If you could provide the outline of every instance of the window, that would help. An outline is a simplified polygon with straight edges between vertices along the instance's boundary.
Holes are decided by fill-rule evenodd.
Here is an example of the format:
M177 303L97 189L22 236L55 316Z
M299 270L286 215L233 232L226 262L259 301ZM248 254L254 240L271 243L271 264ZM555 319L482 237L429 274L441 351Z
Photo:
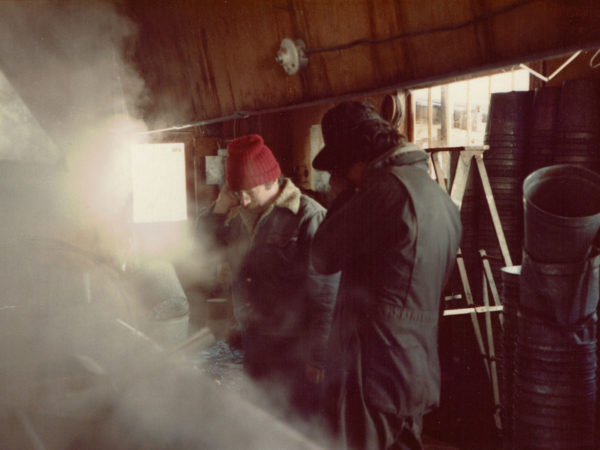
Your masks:
M490 97L493 92L504 92L529 89L529 71L522 69L516 69L488 76L410 91L413 99L414 123L414 142L423 148L476 145L483 145L484 141Z

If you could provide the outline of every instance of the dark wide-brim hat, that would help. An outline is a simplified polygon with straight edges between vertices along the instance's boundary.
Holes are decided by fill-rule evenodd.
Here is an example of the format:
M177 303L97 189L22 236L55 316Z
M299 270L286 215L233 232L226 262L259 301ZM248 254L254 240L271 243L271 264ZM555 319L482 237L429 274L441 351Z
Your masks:
M355 101L348 101L339 104L326 112L322 119L321 124L324 146L313 160L312 165L316 170L329 171L346 168L365 157L364 150L361 145L362 126L372 121L384 121L375 108L367 103Z

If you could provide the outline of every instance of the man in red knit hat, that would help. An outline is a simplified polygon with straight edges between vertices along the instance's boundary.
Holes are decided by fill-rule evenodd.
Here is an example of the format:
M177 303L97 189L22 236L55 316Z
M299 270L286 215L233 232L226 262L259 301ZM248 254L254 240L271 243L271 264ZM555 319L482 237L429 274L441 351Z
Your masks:
M314 270L309 261L309 249L313 236L327 212L321 205L301 192L290 179L281 177L280 166L260 135L252 134L235 139L229 144L226 162L226 181L208 215L213 224L218 242L227 246L234 275L233 288L234 313L241 330L245 369L255 379L267 381L271 392L277 391L272 381L280 382L288 395L292 406L303 415L316 412L321 384L324 376L325 354L339 278L337 274L321 275Z

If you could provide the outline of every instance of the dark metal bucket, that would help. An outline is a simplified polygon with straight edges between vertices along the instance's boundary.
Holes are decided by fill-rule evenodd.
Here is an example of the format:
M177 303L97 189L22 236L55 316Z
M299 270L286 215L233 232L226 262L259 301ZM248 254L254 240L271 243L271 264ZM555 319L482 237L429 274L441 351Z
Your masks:
M596 79L589 78L566 80L562 85L559 109L558 124L559 130L563 132L585 132L598 133L598 123L600 120L600 85Z
M596 310L599 298L600 270L600 255L594 254L581 261L569 263L542 263L534 261L524 252L520 288L520 306L544 318L558 329L562 328L575 336L581 337L582 341L588 341L586 331L590 328L585 324ZM531 322L526 328L529 337L537 328L544 331L540 334L547 340L551 336L549 327L539 325L543 321ZM563 341L563 335L559 341Z
M486 140L501 139L524 139L526 138L533 99L534 91L510 91L512 92L494 93L491 96L486 129Z
M555 165L539 169L530 174L523 182L524 212L524 249L534 260L542 262L573 262L585 259L589 252L592 243L600 227L600 175L586 168L566 164L564 165Z

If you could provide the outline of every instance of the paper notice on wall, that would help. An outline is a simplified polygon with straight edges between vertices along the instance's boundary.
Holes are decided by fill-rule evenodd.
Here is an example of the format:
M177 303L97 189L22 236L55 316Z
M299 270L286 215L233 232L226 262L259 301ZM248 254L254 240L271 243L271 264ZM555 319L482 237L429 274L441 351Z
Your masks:
M131 150L132 161L133 221L137 223L183 221L187 219L187 204L184 143L160 143L158 144L142 144L134 145Z
M219 149L217 156L205 156L205 165L206 185L220 185L224 184L225 180L225 169L226 149Z
M318 153L320 152L324 145L321 128L321 125L312 125L310 129L310 148L311 168L312 166L312 162ZM311 189L320 192L327 192L329 189L329 180L330 176L328 172L312 169L311 180Z

